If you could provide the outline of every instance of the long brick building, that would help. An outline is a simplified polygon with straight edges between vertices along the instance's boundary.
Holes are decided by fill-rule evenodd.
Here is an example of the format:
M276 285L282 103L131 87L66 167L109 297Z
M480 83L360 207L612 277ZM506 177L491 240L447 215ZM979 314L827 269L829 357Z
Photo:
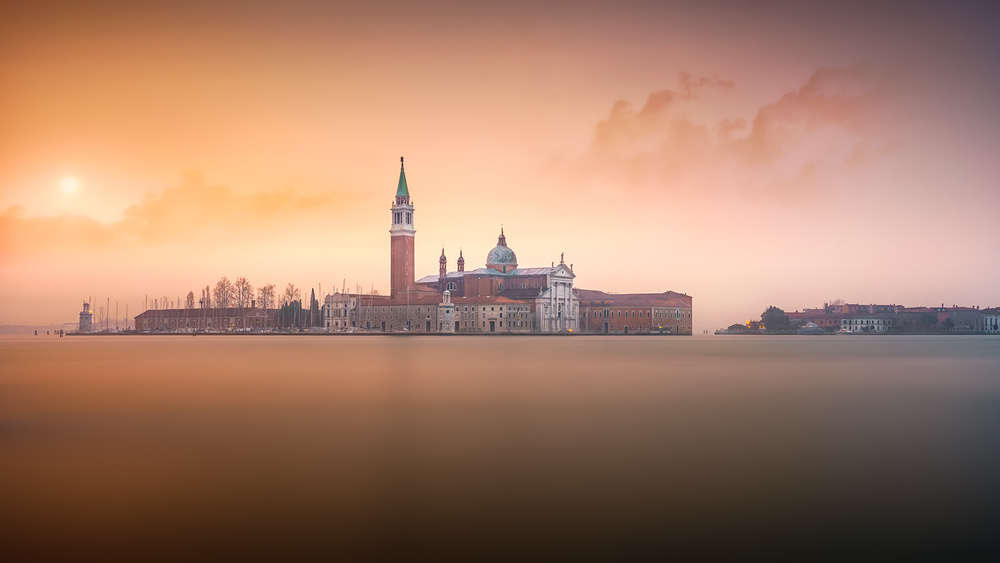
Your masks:
M135 330L139 332L227 332L258 331L274 327L274 322L264 310L252 305L248 308L207 308L147 310L135 317Z

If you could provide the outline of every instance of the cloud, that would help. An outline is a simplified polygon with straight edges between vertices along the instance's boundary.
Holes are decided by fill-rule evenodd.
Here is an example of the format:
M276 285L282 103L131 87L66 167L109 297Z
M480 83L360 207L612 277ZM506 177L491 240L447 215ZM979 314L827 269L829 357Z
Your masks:
M686 128L686 124L671 123L671 117L676 109L683 103L698 99L702 91L709 88L725 90L730 90L735 87L732 82L714 77L705 77L695 80L687 73L681 72L678 77L679 91L665 89L650 94L641 110L637 113L630 102L621 100L614 104L607 119L597 123L595 130L595 145L612 149L661 132L663 128L677 127ZM674 131L681 134L685 131Z
M769 194L787 198L807 197L808 192L824 186L827 178L841 168L868 166L893 153L901 144L893 135L894 111L889 89L880 75L861 65L847 68L819 68L803 86L758 109L750 122L737 116L712 115L713 107L703 103L703 94L710 90L727 96L736 88L732 82L715 76L696 79L686 73L679 73L677 90L660 90L649 95L643 108L637 112L627 100L617 101L606 118L596 123L591 149L583 156L581 169L592 177L610 179L627 189L642 190L647 189L668 190L676 194L711 190L741 193L755 199Z
M199 173L188 173L181 184L166 189L160 194L147 193L142 202L130 206L124 213L124 219L111 227L124 236L135 237L148 241L195 239L202 229L213 228L229 232L240 232L267 227L301 213L329 208L334 200L333 194L303 197L290 188L278 191L237 194L229 186L207 185Z
M116 236L112 229L90 218L78 215L64 215L57 217L27 217L25 208L14 204L0 212L0 264L6 264L16 256L29 257L57 246L62 246L71 251L87 248L103 247L114 243Z
M760 109L753 121L750 135L737 146L746 157L753 162L768 162L780 158L789 147L807 141L825 127L834 127L858 138L863 138L875 132L887 119L887 103L874 74L862 65L849 68L820 68L799 91L786 93L781 99Z
M228 186L207 184L198 172L185 173L183 181L158 193L146 193L141 202L128 207L119 221L103 223L82 215L70 215L31 217L23 206L13 205L0 212L0 264L7 264L16 259L102 250L116 250L128 245L153 246L164 243L189 243L207 237L247 236L266 236L279 228L319 215L346 201L345 196L338 192L304 196L292 188L243 194L236 193Z

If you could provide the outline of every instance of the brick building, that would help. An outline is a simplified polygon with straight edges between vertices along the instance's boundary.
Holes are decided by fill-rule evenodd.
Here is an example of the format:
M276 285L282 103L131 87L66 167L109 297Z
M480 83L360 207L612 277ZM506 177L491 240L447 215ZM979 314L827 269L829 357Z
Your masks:
M148 310L135 317L135 331L140 332L235 332L264 330L275 326L273 318L263 309L252 306L248 308L213 308Z
M626 334L647 333L692 335L692 296L669 291L659 294L611 294L594 290L579 290L581 313L581 331L611 334Z

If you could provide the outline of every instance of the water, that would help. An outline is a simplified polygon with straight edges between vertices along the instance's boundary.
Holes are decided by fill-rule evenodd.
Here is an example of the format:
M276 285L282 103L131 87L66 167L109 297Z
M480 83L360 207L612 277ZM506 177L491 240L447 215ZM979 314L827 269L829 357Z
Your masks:
M34 558L212 559L255 556L284 561L318 553L352 559L629 559L641 555L790 557L800 559L963 557L989 553L1000 517L1000 339L993 337L519 337L132 336L0 339L0 541L6 552Z

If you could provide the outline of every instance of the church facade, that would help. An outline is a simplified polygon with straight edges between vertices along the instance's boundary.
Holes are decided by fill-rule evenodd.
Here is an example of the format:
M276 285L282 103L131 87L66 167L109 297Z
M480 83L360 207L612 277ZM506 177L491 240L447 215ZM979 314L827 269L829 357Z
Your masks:
M447 256L442 248L437 274L415 279L415 214L401 157L401 167L394 202L391 207L390 246L390 290L387 296L344 293L329 294L324 301L324 320L330 332L371 331L390 332L510 334L598 332L611 333L620 323L595 321L588 317L593 311L582 311L581 291L574 287L573 264L567 265L563 256L549 267L521 267L501 228L497 243L486 256L485 266L467 270L461 250L454 270L449 272ZM639 304L647 296L651 306L666 310L665 294L631 294L630 305ZM679 297L670 300L671 312L686 301L687 334L690 334L690 297L679 294L671 294ZM653 323L633 323L633 332L655 332Z

